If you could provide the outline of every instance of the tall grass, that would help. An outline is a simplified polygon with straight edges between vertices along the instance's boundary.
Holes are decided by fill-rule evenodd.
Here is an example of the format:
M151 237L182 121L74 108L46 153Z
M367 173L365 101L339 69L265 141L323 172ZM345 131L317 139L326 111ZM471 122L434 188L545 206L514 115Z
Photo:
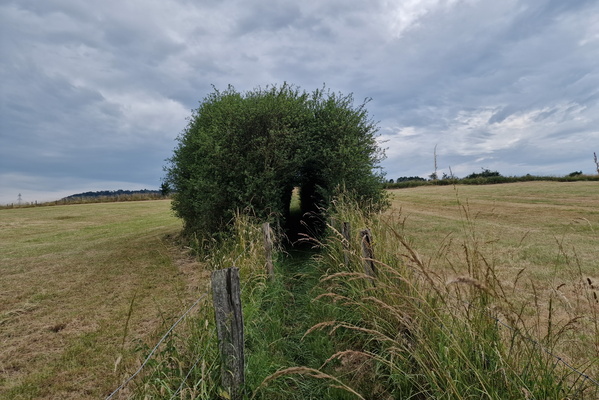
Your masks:
M220 375L219 358L213 306L209 295L199 306L198 311L190 317L168 337L168 339L145 369L142 377L133 390L132 397L136 399L156 398L197 399L209 399L226 398L227 394L220 384ZM198 257L202 257L205 265L214 270L235 266L239 268L243 289L244 319L252 320L252 304L259 299L264 299L263 290L266 286L266 278L261 264L264 259L263 247L259 245L262 235L259 224L253 222L249 216L240 214L236 219L232 233L224 240L220 242L200 243L196 242L191 244ZM145 344L139 346L138 351L145 357L151 347ZM164 328L165 332L173 321L165 320Z
M564 365L550 354L560 341L569 338L578 316L557 320L553 313L557 298L546 303L521 301L513 296L519 277L514 277L508 288L497 269L491 244L477 232L475 221L463 204L463 231L460 239L441 242L437 252L426 256L420 255L405 233L405 221L400 213L365 215L350 201L341 197L335 202L327 237L309 240L314 250L285 249L279 244L275 264L276 279L267 280L260 223L240 214L232 235L203 256L213 268L240 267L246 340L246 398L259 399L431 399L595 399L599 394L598 387ZM220 385L213 312L208 301L197 316L189 321L188 330L173 339L137 388L136 398L180 398L199 399L228 398ZM379 274L374 279L364 272L359 230L368 227L373 234L374 260ZM588 283L588 288L582 288L580 301L593 302L593 283ZM341 231L341 223L348 221L353 229L348 242ZM547 318L529 318L531 304L536 313ZM577 365L582 371L590 365Z
M546 398L597 398L598 388L548 354L575 324L576 317L566 321L553 321L551 312L552 302L545 311L537 304L537 314L548 315L548 321L537 320L533 327L523 316L524 307L511 299L498 276L491 254L487 254L484 239L477 236L475 223L464 206L464 233L460 243L442 244L438 254L426 259L420 255L402 232L403 222L399 216L364 219L351 203L340 201L336 204L338 221L351 221L354 227L370 227L375 239L374 244L379 273L374 285L363 272L358 242L354 240L351 247L351 264L345 267L343 238L334 226L323 262L337 271L324 276L321 281L329 291L319 299L330 300L352 312L350 319L320 322L310 330L326 329L332 336L346 330L353 333L344 339L348 348L329 358L333 361L343 361L344 357L356 358L358 353L368 366L357 375L347 370L349 381L358 384L360 392L373 394L378 398L445 398L452 399L481 398L497 399ZM461 251L463 265L445 265L449 261L447 251ZM544 328L545 336L532 336Z

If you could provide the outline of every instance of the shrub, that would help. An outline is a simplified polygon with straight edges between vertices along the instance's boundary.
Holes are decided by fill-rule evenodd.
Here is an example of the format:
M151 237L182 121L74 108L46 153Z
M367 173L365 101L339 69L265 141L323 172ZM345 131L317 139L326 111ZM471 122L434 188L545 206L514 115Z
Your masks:
M294 187L300 187L302 212L318 212L329 204L336 190L341 187L354 194L359 203L380 206L385 204L385 195L382 189L383 177L378 164L385 156L376 141L377 125L370 120L364 103L355 107L352 95L335 94L324 90L316 90L310 94L284 83L281 87L274 86L240 93L230 86L223 92L216 90L207 96L193 113L186 128L178 138L178 145L168 167L165 181L174 192L173 209L184 221L185 231L203 236L225 231L237 210L250 209L260 218L270 220L278 219L284 222L289 215L289 205Z
M482 169L484 170L480 173L473 173L465 177L465 179L488 178L491 177L499 177L502 175L498 172L496 171L491 171L488 169Z

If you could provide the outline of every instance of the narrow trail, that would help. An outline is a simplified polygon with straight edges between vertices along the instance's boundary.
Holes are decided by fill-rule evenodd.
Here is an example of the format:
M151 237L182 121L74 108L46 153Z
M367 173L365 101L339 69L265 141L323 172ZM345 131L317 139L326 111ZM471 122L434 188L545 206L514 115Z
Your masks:
M313 249L291 248L279 265L284 286L289 294L289 302L286 306L284 324L285 329L286 355L290 363L300 366L318 367L316 360L323 356L313 353L310 349L310 337L303 338L306 331L314 324L317 317L314 313L315 309L312 303L314 296L314 289L318 282L319 276L312 257L316 253Z
M277 277L276 301L280 302L278 306L270 309L269 315L263 317L260 329L266 330L266 336L261 343L261 359L265 368L261 380L274 373L288 368L301 367L320 369L328 358L335 353L335 345L327 332L317 330L306 335L309 329L326 318L329 310L325 304L313 301L322 291L319 282L321 275L320 267L314 258L319 252L307 246L299 247L288 247L278 259L275 266ZM296 374L280 378L274 383L269 384L269 388L262 390L265 399L343 399L348 398L338 390L330 387L331 382L324 379L311 378L300 374ZM279 326L274 329L270 324ZM276 336L271 335L276 331Z
M316 330L306 335L307 331L315 325L326 320L334 319L335 310L330 303L313 300L325 290L319 282L324 272L317 258L321 250L313 248L311 243L304 240L316 226L310 222L318 223L316 218L311 219L301 214L300 209L292 209L286 227L287 240L284 244L284 251L280 252L275 263L275 282L270 284L261 307L263 311L255 325L257 329L249 342L252 349L251 366L247 368L257 373L255 388L268 376L289 368L304 367L320 370L328 358L335 353L337 345L326 331ZM257 399L350 399L345 392L334 387L334 383L326 379L310 377L300 374L291 374L276 379L265 388L261 388ZM302 222L301 217L308 219L308 224Z

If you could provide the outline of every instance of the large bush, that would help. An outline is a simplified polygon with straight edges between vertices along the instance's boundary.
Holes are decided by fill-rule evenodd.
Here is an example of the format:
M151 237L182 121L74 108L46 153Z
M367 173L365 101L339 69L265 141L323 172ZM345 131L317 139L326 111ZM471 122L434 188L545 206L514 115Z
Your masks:
M204 235L223 231L237 211L251 208L258 217L271 220L287 218L293 187L300 187L302 212L315 211L328 206L336 190L341 187L353 194L364 205L379 205L384 204L383 177L378 164L385 155L376 142L377 125L369 118L365 103L354 107L352 95L336 94L324 89L308 93L290 85L285 84L239 93L231 86L225 91L215 90L204 99L193 113L186 128L178 138L178 144L167 168L166 182L174 192L173 208L178 216L183 218L186 232Z

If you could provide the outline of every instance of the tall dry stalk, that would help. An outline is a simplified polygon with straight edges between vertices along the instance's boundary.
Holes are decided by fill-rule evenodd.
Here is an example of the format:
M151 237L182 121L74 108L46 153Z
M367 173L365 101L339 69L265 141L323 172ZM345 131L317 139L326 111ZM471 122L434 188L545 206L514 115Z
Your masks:
M551 296L545 312L541 302L536 302L537 315L546 314L548 319L538 319L533 329L524 315L527 305L512 301L499 274L491 242L480 237L476 229L476 218L471 217L468 204L459 206L463 212L464 223L463 239L459 246L445 244L436 257L424 260L394 222L384 221L383 215L375 215L374 219L361 220L351 213L351 205L337 205L342 214L337 220L357 220L364 225L353 226L354 231L369 226L376 241L379 273L374 287L366 284L369 278L360 271L361 259L355 243L360 239L352 238L350 263L344 273L343 251L348 248L342 234L333 229L330 239L325 245L329 251L322 256L323 270L334 264L336 268L321 279L325 293L317 301L330 301L344 310L345 320L327 320L314 325L305 335L323 329L340 341L339 358L334 355L325 363L329 369L347 354L365 353L373 365L366 373L372 382L385 381L385 388L374 383L367 385L342 366L336 368L349 379L348 384L358 384L362 393L369 393L374 396L403 398L411 396L465 398L476 395L494 399L521 398L524 393L531 398L546 397L550 398L570 395L590 399L597 391L571 377L569 370L555 369L558 360L542 349L539 342L529 339L542 326L546 327L544 344L551 349L576 323L576 318L565 321L555 319L556 298ZM450 277L444 271L453 271L455 275ZM450 267L440 265L447 262Z

